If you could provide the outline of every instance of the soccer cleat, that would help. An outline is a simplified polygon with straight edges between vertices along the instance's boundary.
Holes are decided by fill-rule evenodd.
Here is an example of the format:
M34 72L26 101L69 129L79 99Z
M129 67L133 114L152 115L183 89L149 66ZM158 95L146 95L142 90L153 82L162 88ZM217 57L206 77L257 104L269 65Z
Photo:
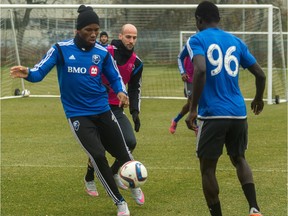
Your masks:
M176 131L177 126L177 122L176 122L173 120L172 120L169 130L171 134L174 134Z
M124 190L128 190L128 187L122 183L121 179L120 181L120 176L117 174L115 174L113 175L115 182L119 188Z
M90 181L86 181L84 177L85 189L85 191L91 196L95 197L99 196L99 194L97 190L96 185L94 181L95 180Z
M250 210L249 216L263 216L256 208L252 207Z
M131 188L130 191L131 189L131 193L132 197L138 205L144 205L145 199L144 194L140 188Z
M130 211L129 211L127 203L124 201L121 202L117 204L116 204L118 209L117 216L130 216Z

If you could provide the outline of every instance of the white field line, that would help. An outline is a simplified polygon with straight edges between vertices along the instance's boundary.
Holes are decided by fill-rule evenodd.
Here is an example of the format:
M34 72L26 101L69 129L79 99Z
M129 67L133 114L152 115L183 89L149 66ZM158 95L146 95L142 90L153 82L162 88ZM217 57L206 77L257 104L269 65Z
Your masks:
M17 164L3 165L2 163L1 167L27 167L36 168L40 167L45 168L83 168L87 166L65 165L45 165L27 164ZM191 167L168 167L149 167L148 165L147 169L154 170L192 170L199 171L199 168ZM287 173L288 170L282 169L252 169L253 172L264 172L262 173L268 172L272 172ZM231 168L217 168L218 171L235 171L235 169Z

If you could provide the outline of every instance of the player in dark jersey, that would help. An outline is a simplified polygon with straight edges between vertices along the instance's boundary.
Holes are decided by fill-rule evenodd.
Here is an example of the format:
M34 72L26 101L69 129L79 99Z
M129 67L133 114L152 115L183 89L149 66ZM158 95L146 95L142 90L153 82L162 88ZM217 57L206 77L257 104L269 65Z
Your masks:
M124 84L128 86L129 106L130 114L132 115L132 119L134 123L134 129L137 133L140 128L140 119L139 119L141 96L141 87L143 64L141 60L133 50L137 40L137 30L135 26L131 24L125 24L121 29L118 40L112 40L111 45L107 47L108 52L112 55L115 60L124 83ZM136 148L136 139L130 122L125 113L123 108L118 106L119 101L109 82L106 77L102 77L104 83L107 87L109 92L108 95L110 106L120 125L127 145L131 152ZM89 161L88 162L87 172L85 178L85 187L88 194L92 196L98 196L98 194L94 180L94 170ZM118 171L121 165L117 159L112 166L112 170L115 181L119 188L126 190L128 189L119 179ZM132 196L138 205L143 205L145 201L143 192L139 187L134 189L130 189Z
M99 44L106 48L108 45L109 47L109 37L107 32L103 31L100 33L99 40Z
M107 91L102 81L102 73L106 77L119 100L119 107L128 106L129 102L125 86L117 68L111 55L105 48L96 43L96 39L99 33L99 18L92 8L81 5L78 10L79 14L77 21L77 32L74 39L60 42L50 48L42 60L31 69L21 66L15 66L10 69L10 73L12 77L24 78L28 81L33 82L40 82L56 65L57 69L58 79L60 89L61 99L68 122L75 137L89 157L98 178L104 187L107 193L112 199L118 208L117 216L129 216L130 214L127 204L117 187L112 172L105 155L106 151L116 158L120 166L133 158L124 140L121 129L118 122L109 105Z
M191 105L189 114L186 120L187 125L189 129L195 130L196 126L194 122L197 118L198 129L197 144L197 155L199 159L202 179L203 192L210 212L212 216L222 216L221 207L219 197L219 189L216 177L216 169L218 160L222 153L224 145L232 163L236 169L237 175L248 203L250 216L261 216L260 210L256 200L256 192L254 184L252 172L245 158L245 151L247 147L247 120L246 105L238 84L239 66L246 68L255 76L256 94L251 104L251 108L255 115L260 114L264 107L263 96L266 78L263 71L244 43L237 37L218 28L220 18L218 7L214 4L208 1L203 1L198 6L195 13L196 23L199 32L189 38L186 45L186 50L189 54L194 64L194 70L193 89L191 97Z

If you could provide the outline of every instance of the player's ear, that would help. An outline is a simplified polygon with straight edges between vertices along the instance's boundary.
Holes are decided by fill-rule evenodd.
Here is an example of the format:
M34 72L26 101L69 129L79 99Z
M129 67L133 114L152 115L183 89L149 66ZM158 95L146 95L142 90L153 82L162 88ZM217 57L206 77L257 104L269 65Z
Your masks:
M202 24L202 18L200 16L196 16L196 21L200 24Z

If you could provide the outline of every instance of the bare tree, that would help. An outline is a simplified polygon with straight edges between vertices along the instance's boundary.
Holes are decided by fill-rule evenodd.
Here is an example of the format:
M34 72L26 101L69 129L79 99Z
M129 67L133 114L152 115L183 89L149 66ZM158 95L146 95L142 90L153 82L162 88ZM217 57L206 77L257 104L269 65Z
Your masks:
M15 26L18 31L17 32L17 41L19 49L21 50L23 42L23 40L25 32L30 20L30 16L32 9L33 8L27 8L24 13L24 15L19 14L17 11L14 11L14 14ZM26 2L26 4L47 4L48 0L25 0ZM11 4L15 4L19 2L18 0L16 3L11 0L9 0L7 1ZM53 4L58 1L56 0L52 0L51 4Z

